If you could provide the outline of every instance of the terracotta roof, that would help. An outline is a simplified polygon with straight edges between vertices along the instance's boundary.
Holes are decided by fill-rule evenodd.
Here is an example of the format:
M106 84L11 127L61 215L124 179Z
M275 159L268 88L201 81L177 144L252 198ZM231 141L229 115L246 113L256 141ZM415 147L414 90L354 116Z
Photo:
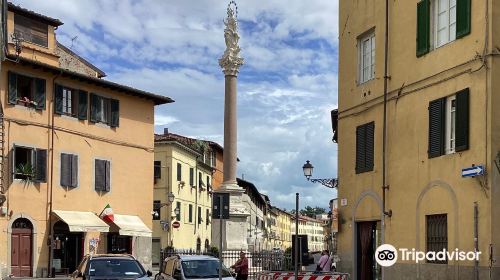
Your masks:
M29 65L42 68L45 70L50 71L56 74L59 74L63 77L67 77L92 84L95 84L104 88L110 88L117 91L127 94L148 99L154 101L155 105L158 105L175 102L171 98L161 95L148 92L131 87L106 80L86 75L65 69L36 61L29 59L24 58L20 58L20 64ZM15 60L17 56L11 55L7 55L8 58Z
M87 66L89 67L98 73L100 79L101 78L106 76L106 73L85 59L74 52L70 49L65 46L59 42L57 40L57 46L59 47L73 56L74 56Z
M260 198L260 200L262 203L262 204L266 205L266 201L264 199L260 194L258 190L254 184L245 180L238 178L237 177L237 182L238 186L242 187L249 192L253 193L256 198Z
M21 6L8 2L8 10L20 15L27 16L25 17L33 18L52 26L57 27L64 24L58 19L52 18L35 12L21 7Z
M188 137L173 133L168 132L167 134L155 134L155 142L166 141L177 141L182 144L192 147L194 145L195 145L196 141L202 141L206 143L212 148L217 149L223 151L223 148L217 143L212 141L206 140L197 139Z

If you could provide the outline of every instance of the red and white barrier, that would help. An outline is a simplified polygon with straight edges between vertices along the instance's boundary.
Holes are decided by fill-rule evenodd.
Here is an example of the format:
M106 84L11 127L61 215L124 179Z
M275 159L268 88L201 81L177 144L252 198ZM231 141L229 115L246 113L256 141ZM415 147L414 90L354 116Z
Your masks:
M332 272L327 272L318 274L313 272L299 272L297 280L348 280L348 274ZM257 276L257 280L295 280L295 276L294 272L260 272Z

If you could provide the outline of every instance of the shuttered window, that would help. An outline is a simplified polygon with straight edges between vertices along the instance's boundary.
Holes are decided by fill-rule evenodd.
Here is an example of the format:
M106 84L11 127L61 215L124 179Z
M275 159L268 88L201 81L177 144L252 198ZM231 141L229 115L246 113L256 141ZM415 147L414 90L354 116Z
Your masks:
M14 146L12 153L13 153L13 178L16 179L27 180L35 182L46 182L47 172L47 150L43 149L37 149L26 147Z
M434 100L429 103L429 124L428 147L428 157L432 158L451 153L464 151L469 149L469 88L459 91L454 95Z
M119 127L119 101L114 99L108 98L94 94L90 94L90 121L97 123L103 123L108 125L111 127Z
M177 181L180 181L178 182L182 181L182 167L181 163L177 163Z
M153 220L161 220L161 201L159 200L154 200L153 205Z
M35 20L24 16L19 14L14 14L14 31L18 37L22 39L23 41L30 42L37 45L42 46L48 48L48 25L44 23Z
M202 210L200 206L198 208L198 228L199 226L202 222L203 218L202 220Z
M66 187L78 187L78 156L71 154L61 153L61 167L60 182L61 186Z
M356 173L361 173L371 171L373 170L374 162L374 122L371 122L357 127L356 132Z
M95 189L96 191L100 191L109 192L110 190L110 162L111 161L95 159Z
M417 43L416 50L417 57L423 56L430 51L432 41L432 47L435 48L439 47L470 34L471 30L471 0L421 0L417 5Z
M18 104L19 105L30 107L40 110L45 109L46 101L46 80L44 79L26 76L9 71L8 74L8 103L14 105Z
M194 180L194 168L190 168L190 176L189 183L191 187L195 187Z
M188 222L191 223L193 222L193 205L191 204L189 204L189 208L188 211L189 209L188 216L189 214L188 218Z
M209 209L206 209L206 213L205 224L208 226L210 223L210 219L209 221L210 214Z
M55 89L55 113L61 115L66 115L70 116L75 117L81 120L87 120L88 102L88 95L86 91L69 88L61 85L56 84Z
M181 202L176 202L176 209L178 212L176 214L176 219L177 221L181 221Z
M160 179L161 177L161 161L154 161L154 179Z
M439 214L435 215L426 215L426 252L438 252L444 249L448 250L447 214ZM446 264L448 261L431 260L426 261L432 263Z

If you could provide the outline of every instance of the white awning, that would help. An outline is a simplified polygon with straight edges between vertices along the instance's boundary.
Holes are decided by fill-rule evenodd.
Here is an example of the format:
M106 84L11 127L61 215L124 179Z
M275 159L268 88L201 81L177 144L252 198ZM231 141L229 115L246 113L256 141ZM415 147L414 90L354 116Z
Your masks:
M109 226L95 214L91 212L68 211L58 210L53 210L53 213L67 224L69 228L70 232L109 232Z
M148 237L152 237L152 232L143 222L138 216L126 215L114 214L114 224L119 227L119 234L122 235L133 236Z

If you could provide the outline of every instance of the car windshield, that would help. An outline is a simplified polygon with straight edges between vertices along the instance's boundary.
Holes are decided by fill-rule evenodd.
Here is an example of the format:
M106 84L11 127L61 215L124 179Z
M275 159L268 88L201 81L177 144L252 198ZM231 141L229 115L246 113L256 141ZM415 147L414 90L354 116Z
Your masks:
M215 278L219 276L219 260L191 260L189 261L182 261L182 267L184 274L185 278ZM231 277L230 272L223 265L222 277Z
M90 262L89 271L89 276L108 277L108 276L115 277L119 277L136 278L141 277L145 275L144 271L137 261L133 260L121 259L95 259Z

